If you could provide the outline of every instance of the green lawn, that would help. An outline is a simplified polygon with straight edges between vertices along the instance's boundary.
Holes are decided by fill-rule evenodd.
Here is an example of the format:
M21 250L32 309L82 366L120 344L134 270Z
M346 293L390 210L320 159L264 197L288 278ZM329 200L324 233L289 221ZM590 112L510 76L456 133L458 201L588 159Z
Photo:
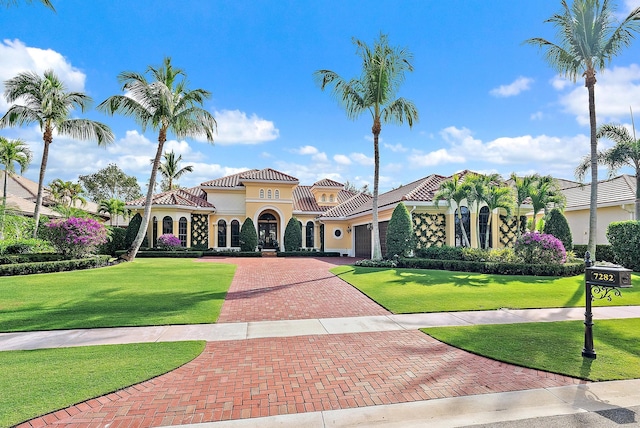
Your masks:
M584 275L566 278L526 276L506 276L432 270L410 269L371 268L348 266L338 266L330 271L357 288L384 307L395 313L412 313L499 309L500 308L540 308L585 306ZM594 306L640 305L640 275L634 274L632 278L633 288L623 289L621 297L614 297L611 302L604 300L595 301Z
M123 263L110 267L79 271L8 277L0 277L0 332L127 326L212 323L217 320L223 302L235 272L235 266L229 264L196 262L191 259L137 259L133 262Z
M192 341L101 346L23 351L12 351L0 352L0 365L2 372L0 379L0 426L7 427L95 397L101 396L157 376L170 371L192 360L203 351L206 342Z
M619 320L595 320L593 329L594 339L594 346L597 356L595 360L583 358L581 354L584 343L584 324L580 321L571 321L548 323L536 323L433 328L422 329L428 334L439 340L465 350L497 360L522 366L596 381L640 378L640 319L621 319Z

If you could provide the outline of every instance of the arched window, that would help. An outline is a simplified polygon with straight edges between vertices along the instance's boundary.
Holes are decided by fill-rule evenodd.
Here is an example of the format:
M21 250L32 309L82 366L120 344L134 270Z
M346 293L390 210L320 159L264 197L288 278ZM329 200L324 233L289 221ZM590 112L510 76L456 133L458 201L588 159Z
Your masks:
M222 248L226 247L227 239L226 229L226 224L225 220L219 220L218 223L218 248Z
M182 247L186 247L187 245L187 220L184 216L179 219L179 225L178 237L180 241Z
M310 221L306 223L306 247L311 248L315 247L314 246L314 223Z
M323 194L321 197L321 202L326 202L326 194Z
M162 234L173 234L173 221L171 217L166 215L163 219L162 230Z
M268 189L267 194L267 199L272 199L272 190L270 189Z
M471 227L470 222L470 214L469 210L466 206L462 206L455 211L455 246L460 247L465 245L462 229L460 224L462 221L462 225L466 233L467 239L471 240L470 239L470 231ZM461 220L458 215L460 211L462 218Z
M478 221L479 221L479 228L481 248L486 249L492 247L492 236L491 231L489 228L489 222L490 212L488 207L485 206L480 209ZM488 241L487 240L487 230L489 232Z
M334 196L332 193L329 197L329 202L334 202Z
M152 242L151 246L153 247L157 247L158 227L158 221L156 216L153 217L152 232Z
M240 247L240 224L238 220L233 220L231 223L231 247Z
M264 193L264 189L260 189L259 194L260 199L264 199L265 194Z
M279 191L277 188L274 193L275 199L279 199L280 195Z

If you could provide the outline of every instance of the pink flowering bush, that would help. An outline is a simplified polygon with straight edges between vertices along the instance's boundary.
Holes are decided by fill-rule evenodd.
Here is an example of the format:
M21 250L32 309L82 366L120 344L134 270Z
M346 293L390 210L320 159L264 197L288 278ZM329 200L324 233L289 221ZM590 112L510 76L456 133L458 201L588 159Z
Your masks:
M75 258L84 256L95 253L98 246L107 242L108 238L107 230L104 225L93 219L89 218L80 218L72 217L67 219L53 220L47 223L44 232L45 238L56 250L64 255Z
M179 238L172 234L164 234L158 237L157 243L158 247L169 250L181 246L181 243Z
M566 251L561 241L552 235L536 232L527 232L516 241L514 249L517 255L522 258L525 263L532 264L563 264L566 260Z

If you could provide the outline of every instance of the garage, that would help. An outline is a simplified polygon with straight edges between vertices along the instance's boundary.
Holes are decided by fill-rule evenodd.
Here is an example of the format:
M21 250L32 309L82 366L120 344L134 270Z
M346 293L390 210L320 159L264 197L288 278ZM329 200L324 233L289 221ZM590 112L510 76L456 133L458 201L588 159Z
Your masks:
M368 259L371 258L372 245L371 232L368 228L368 225L361 225L354 228L355 234L355 256ZM379 222L379 231L381 239L381 247L383 257L386 253L386 235L389 221Z

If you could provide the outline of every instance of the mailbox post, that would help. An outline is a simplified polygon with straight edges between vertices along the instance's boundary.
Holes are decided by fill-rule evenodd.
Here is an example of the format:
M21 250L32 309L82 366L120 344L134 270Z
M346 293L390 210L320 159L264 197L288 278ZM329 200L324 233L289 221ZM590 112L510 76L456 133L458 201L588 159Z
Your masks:
M585 254L585 294L586 298L585 311L585 332L584 347L582 352L582 356L587 358L596 359L596 354L593 344L593 326L592 303L594 299L606 299L611 301L612 295L621 297L620 288L627 288L631 287L631 270L618 266L593 266L588 250Z

